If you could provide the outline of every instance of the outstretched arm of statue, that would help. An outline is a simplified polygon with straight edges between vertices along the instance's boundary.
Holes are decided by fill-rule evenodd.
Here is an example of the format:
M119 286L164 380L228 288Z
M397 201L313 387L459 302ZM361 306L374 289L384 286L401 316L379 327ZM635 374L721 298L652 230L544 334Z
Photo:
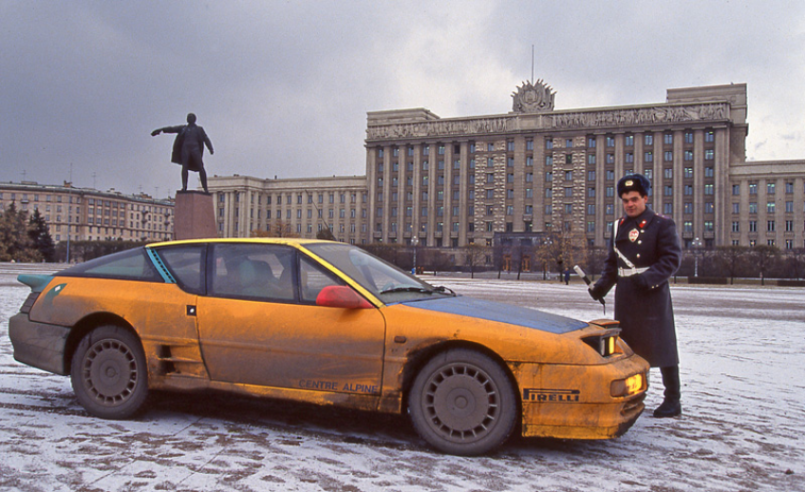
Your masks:
M151 133L152 136L156 136L160 134L161 133L178 133L182 131L182 130L185 126L183 125L179 125L181 126L173 126L160 128L153 131Z

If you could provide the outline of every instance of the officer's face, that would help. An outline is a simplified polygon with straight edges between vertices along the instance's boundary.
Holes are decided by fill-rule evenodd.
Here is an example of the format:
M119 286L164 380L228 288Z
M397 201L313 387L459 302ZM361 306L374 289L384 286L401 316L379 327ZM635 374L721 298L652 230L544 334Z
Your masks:
M637 191L629 191L622 194L621 197L625 213L629 217L633 218L638 216L645 211L648 199L648 196L643 196Z

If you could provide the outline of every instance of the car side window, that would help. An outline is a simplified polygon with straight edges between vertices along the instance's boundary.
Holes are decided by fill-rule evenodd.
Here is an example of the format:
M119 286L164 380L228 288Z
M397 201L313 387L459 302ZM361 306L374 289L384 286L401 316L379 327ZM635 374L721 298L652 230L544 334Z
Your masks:
M301 257L300 264L300 288L302 301L308 303L315 303L317 296L324 287L331 286L344 285L344 283L333 276L311 260L305 257Z
M158 254L182 288L186 291L202 295L203 291L204 259L205 245L190 245L188 246L170 247L158 249Z
M296 300L294 274L295 253L293 249L285 246L260 244L224 244L214 244L210 262L211 268L209 294L213 296L238 298L252 300L291 302Z
M162 278L147 256L143 247L128 250L97 258L64 270L58 274L65 276L93 277L160 282Z

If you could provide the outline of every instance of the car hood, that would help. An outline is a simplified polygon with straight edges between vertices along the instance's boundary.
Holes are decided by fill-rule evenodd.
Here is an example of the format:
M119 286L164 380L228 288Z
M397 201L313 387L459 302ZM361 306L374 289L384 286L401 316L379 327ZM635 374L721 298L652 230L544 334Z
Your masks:
M415 301L408 301L400 303L413 308L435 311L521 326L557 334L565 333L587 327L587 323L577 320L532 309L473 298L459 296L446 298Z

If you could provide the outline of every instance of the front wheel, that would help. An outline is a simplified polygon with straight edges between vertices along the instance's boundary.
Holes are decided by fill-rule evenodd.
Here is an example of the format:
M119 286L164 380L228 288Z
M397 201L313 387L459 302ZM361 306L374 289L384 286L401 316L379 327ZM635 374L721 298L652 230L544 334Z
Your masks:
M416 377L409 398L409 410L413 424L417 431L429 444L443 452L460 455L476 455L486 453L498 447L509 437L515 425L517 406L514 390L504 370L491 358L475 351L463 349L454 349L439 354L426 364Z
M144 406L148 393L148 388L146 359L139 340L134 334L118 326L102 326L88 333L80 342L73 357L71 365L71 382L78 401L91 415L106 419L126 419L136 414Z

